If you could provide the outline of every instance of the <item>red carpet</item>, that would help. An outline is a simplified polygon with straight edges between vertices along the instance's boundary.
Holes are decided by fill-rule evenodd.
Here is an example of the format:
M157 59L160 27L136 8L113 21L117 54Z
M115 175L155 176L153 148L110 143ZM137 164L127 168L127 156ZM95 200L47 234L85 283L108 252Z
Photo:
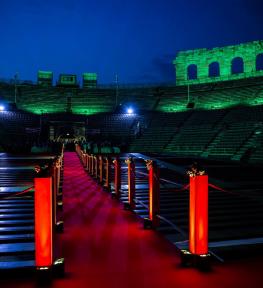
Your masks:
M63 237L63 242L66 271L66 277L62 279L55 279L51 287L127 288L140 288L145 287L149 288L200 287L263 287L257 280L261 280L261 273L260 261L244 261L236 263L214 264L211 272L206 273L190 268L180 268L180 261L178 253L173 245L167 242L162 236L153 231L142 229L142 223L130 212L124 211L119 203L111 198L109 194L103 191L84 171L76 154L72 152L66 152L65 157L63 193L64 191L64 213L65 231ZM33 283L25 280L15 281L7 283L0 287L34 287Z

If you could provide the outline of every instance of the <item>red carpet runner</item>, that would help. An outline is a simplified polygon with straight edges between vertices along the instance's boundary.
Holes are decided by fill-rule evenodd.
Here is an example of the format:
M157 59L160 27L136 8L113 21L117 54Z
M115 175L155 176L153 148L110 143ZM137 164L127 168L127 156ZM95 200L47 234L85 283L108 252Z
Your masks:
M130 212L124 211L119 203L111 198L109 194L103 191L84 171L76 154L72 152L65 152L63 194L64 192L64 213L65 231L63 237L63 241L66 270L66 278L54 280L52 287L129 288L140 288L145 287L149 288L214 287L261 287L257 280L261 278L259 265L255 267L256 262L251 265L245 261L237 263L214 264L211 272L204 273L192 268L180 268L180 261L178 253L173 245L169 243L160 235L156 232L142 229L142 223ZM32 283L21 280L12 287L33 287Z

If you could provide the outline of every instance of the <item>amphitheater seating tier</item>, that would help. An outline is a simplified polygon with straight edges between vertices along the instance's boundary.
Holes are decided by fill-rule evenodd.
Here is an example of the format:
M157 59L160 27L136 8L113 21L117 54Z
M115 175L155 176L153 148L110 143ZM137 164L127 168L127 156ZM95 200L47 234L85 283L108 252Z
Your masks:
M90 89L49 87L43 87L35 85L17 85L17 106L23 110L42 114L42 120L50 113L54 113L50 119L58 119L63 120L67 112L72 112L72 117L67 114L67 121L78 121L73 116L77 114L83 115L83 120L86 124L86 130L90 137L95 130L105 139L112 139L122 142L130 143L129 151L140 152L172 153L182 156L187 156L191 155L205 157L209 157L232 160L239 160L247 158L251 162L262 162L262 142L260 138L263 120L263 76L244 80L222 82L214 84L184 86L178 87L173 85L160 87L119 87L118 91L115 87ZM0 125L11 134L21 134L39 127L39 118L35 117L28 113L5 112L0 114ZM11 102L14 100L14 84L0 83L0 99ZM134 115L127 115L120 111L132 103L138 113ZM193 109L187 109L189 102L193 103Z

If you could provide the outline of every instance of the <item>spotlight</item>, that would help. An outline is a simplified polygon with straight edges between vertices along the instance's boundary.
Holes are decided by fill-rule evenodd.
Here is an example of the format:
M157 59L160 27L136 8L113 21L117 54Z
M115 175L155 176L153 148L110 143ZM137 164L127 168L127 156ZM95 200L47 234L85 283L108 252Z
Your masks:
M131 115L132 113L133 115L133 111L134 112L132 108L128 108L127 110L127 114Z
M2 105L0 105L0 112L5 110L5 107Z

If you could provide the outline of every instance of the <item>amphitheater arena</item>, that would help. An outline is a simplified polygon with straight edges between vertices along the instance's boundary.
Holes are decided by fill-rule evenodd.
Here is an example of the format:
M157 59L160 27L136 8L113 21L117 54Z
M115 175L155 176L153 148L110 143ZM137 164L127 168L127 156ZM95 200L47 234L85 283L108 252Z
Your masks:
M4 287L35 287L35 281L52 283L53 287L104 287L192 287L261 287L263 228L263 180L262 175L263 153L263 40L238 45L209 49L200 49L179 52L173 61L176 73L174 83L143 85L99 85L95 73L84 73L80 84L75 75L61 74L58 81L54 83L52 71L39 71L36 83L16 79L0 81L0 284ZM42 169L43 174L37 175L35 171L36 165Z

